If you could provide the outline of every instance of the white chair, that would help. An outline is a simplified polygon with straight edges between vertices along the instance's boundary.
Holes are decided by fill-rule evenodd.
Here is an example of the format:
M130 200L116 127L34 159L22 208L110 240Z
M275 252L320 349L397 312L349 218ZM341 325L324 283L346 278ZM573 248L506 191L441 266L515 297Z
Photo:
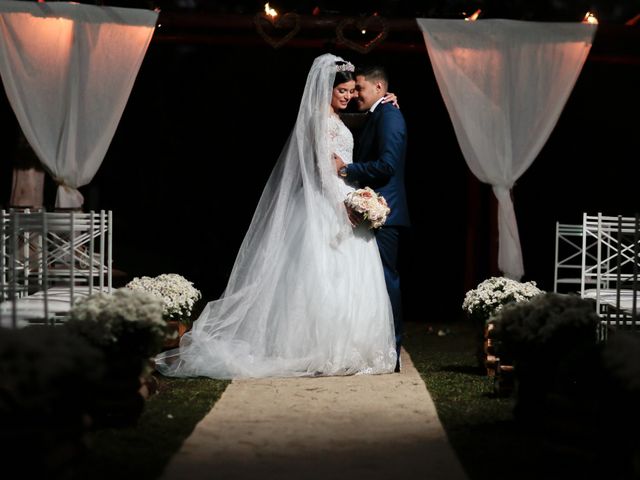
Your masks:
M580 293L583 280L582 275L583 252L585 252L586 260L589 264L596 264L596 258L594 253L595 239L587 239L586 244L583 244L583 226L580 224L568 224L557 222L555 232L555 261L553 291L556 293ZM586 279L586 284L595 284L595 280L590 279Z
M12 248L11 221L10 223L11 215L17 212L24 213L38 213L42 209L22 208L13 208L9 210L0 210L0 302L16 297L21 297L28 294L29 286L29 275L25 275L25 271L31 269L27 264L28 260L31 256L32 245L38 238L36 234L25 234ZM14 283L10 284L9 279L9 271L15 272ZM9 294L9 286L13 287Z

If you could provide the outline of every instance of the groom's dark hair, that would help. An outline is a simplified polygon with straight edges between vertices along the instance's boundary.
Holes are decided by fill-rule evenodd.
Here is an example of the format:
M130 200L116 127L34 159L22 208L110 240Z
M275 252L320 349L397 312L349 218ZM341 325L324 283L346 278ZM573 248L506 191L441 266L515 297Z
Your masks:
M369 81L378 81L383 82L387 87L389 82L389 78L387 73L383 66L377 65L362 65L364 66L357 67L355 71L355 76L363 76Z

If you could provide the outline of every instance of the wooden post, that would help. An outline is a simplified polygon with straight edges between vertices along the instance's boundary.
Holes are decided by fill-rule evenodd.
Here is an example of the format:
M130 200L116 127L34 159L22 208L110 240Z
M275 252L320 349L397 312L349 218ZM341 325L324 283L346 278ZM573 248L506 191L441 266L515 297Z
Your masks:
M15 166L13 173L12 189L10 199L10 205L16 207L43 207L44 182L44 171L41 169L33 168L23 169Z
M478 257L476 253L478 246L478 231L480 227L481 214L480 209L481 200L480 183L478 179L467 169L467 222L466 245L466 255L464 281L464 288L465 292L470 290L476 287L478 282L477 276L478 268Z
M498 217L498 202L496 196L491 192L489 204L489 218L490 226L489 233L490 237L489 258L489 268L490 276L503 276L498 267L499 234Z
M44 177L45 173L40 161L22 133L19 138L14 160L13 179L10 200L10 206L17 207L29 207L34 208L43 206L44 188Z
M465 292L476 287L478 282L484 280L490 276L501 276L498 266L498 250L499 246L498 223L498 202L490 186L481 182L468 170L467 175L467 221L466 244L466 263L464 277Z

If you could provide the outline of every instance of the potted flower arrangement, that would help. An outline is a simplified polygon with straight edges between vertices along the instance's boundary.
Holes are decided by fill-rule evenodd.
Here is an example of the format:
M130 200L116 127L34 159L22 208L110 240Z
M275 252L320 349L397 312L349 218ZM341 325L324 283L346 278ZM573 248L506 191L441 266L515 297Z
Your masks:
M477 355L479 364L487 369L488 375L493 376L499 373L501 366L493 348L492 341L487 333L494 327L492 320L506 305L527 301L544 292L536 286L535 281L521 282L504 277L492 277L483 281L474 289L467 291L462 306L463 310L478 327L478 344ZM510 372L511 366L503 365L503 370ZM498 378L495 383L497 387L502 379ZM508 380L504 386L509 386Z
M574 403L590 395L590 390L594 388L592 381L598 369L594 365L598 363L599 349L596 333L600 320L592 300L583 299L576 295L546 293L537 296L529 301L506 306L494 319L494 327L489 333L489 337L493 340L498 357L514 366L517 400L515 412L521 417L539 419L545 415L545 406L549 398L564 398L566 403Z
M163 311L163 316L170 328L177 330L178 336L182 336L191 326L192 320L191 316L195 304L202 296L200 291L194 287L192 283L182 276L174 273L170 273L152 277L145 276L141 277L136 277L124 286L131 290L149 293L162 301ZM168 343L164 346L173 346L173 343Z
M491 317L502 309L507 304L530 300L531 298L544 292L536 286L536 282L532 281L526 282L521 282L504 277L492 277L480 283L475 289L467 291L462 306L463 310L468 313L472 320L485 324Z
M126 425L137 419L143 408L144 400L140 392L141 385L150 375L150 359L161 351L167 335L167 326L163 316L163 306L160 300L149 293L122 288L115 290L112 294L96 293L78 301L71 309L65 327L70 331L85 338L91 344L101 349L105 354L107 369L101 383L100 402L94 413L94 420L98 426L106 425L113 426Z

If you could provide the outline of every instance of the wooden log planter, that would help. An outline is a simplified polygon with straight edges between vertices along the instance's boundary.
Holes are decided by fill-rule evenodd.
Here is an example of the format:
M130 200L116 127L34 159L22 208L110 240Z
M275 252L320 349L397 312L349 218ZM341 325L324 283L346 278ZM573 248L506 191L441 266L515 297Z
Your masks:
M179 346L180 339L186 332L190 330L191 326L181 321L175 320L168 320L167 323L169 334L165 342L164 347L165 349L176 348Z
M495 395L502 396L509 396L513 392L515 384L515 377L514 366L506 359L502 359L497 355L495 340L491 338L490 332L495 328L495 324L490 321L485 325L484 332L483 350L484 354L484 364L488 376L493 378L493 390Z

